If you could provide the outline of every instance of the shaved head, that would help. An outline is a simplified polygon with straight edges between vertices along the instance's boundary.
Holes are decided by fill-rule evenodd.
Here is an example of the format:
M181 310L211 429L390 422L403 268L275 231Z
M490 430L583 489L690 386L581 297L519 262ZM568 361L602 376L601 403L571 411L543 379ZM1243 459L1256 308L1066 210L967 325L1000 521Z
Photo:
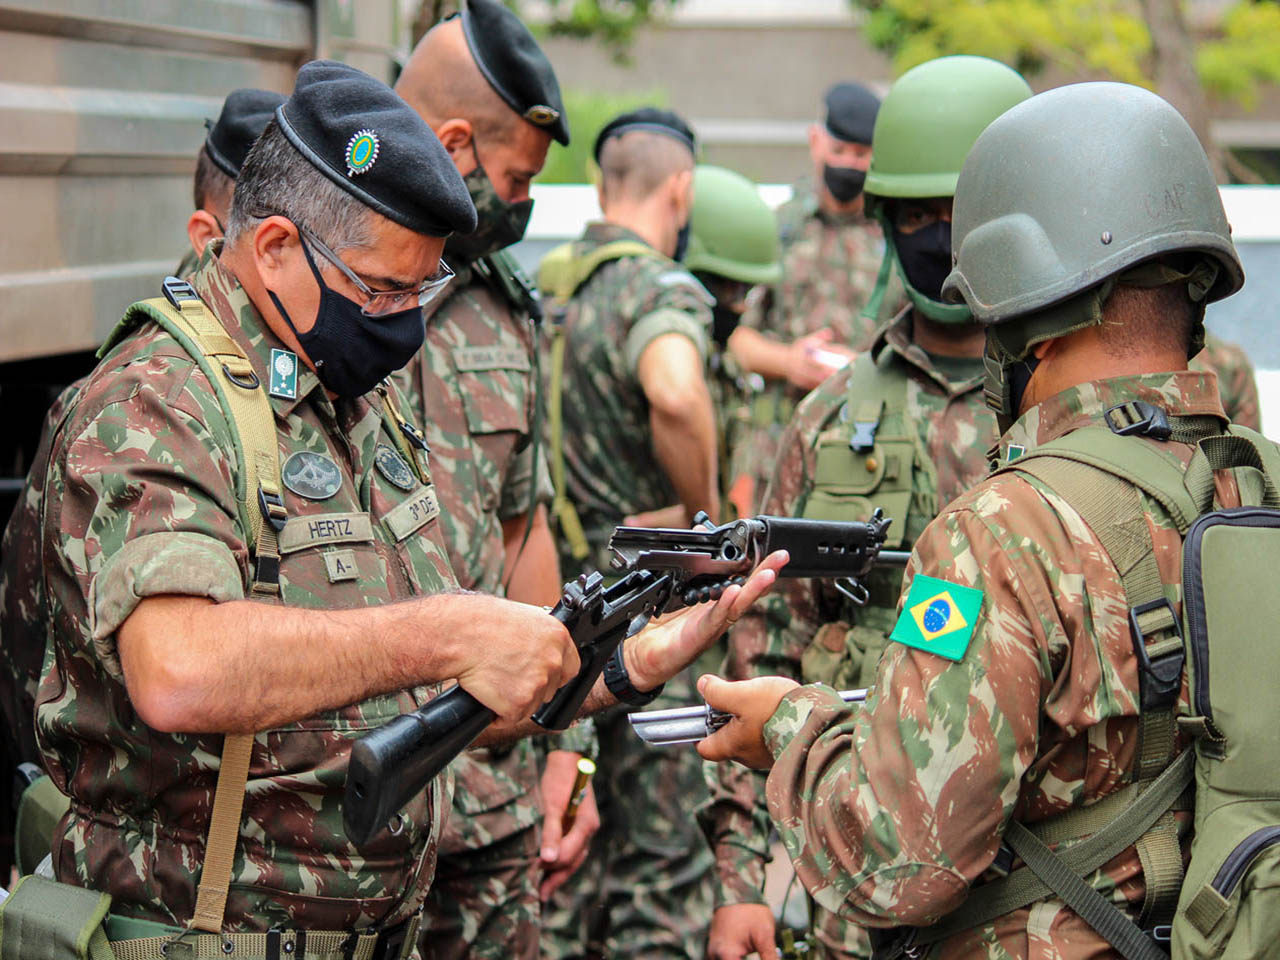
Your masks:
M460 18L454 18L437 25L425 34L411 55L395 86L396 92L412 106L434 130L450 119L463 119L470 122L478 139L489 141L505 139L523 121L494 91L476 64L466 41Z
M601 189L604 199L610 203L620 200L641 201L658 189L674 174L694 169L694 157L689 148L670 136L645 130L633 130L607 140L601 147L599 164L601 172Z

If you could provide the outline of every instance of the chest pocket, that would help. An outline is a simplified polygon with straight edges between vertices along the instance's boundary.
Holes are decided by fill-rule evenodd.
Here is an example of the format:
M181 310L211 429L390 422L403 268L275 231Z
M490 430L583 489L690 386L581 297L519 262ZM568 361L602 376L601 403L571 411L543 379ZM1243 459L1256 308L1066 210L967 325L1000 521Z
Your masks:
M512 338L491 346L464 346L453 349L453 361L469 433L478 449L475 466L479 477L483 508L487 513L497 509L507 470L516 450L531 430L529 411L532 402L531 387L532 369L528 351Z
M836 424L820 433L815 444L815 463L811 490L802 517L832 521L866 521L877 507L894 520L885 546L891 548L902 547L906 537L908 512L912 502L918 445L915 438L906 436L902 416L886 417L882 400L861 404L857 412L851 414L848 402L843 406Z

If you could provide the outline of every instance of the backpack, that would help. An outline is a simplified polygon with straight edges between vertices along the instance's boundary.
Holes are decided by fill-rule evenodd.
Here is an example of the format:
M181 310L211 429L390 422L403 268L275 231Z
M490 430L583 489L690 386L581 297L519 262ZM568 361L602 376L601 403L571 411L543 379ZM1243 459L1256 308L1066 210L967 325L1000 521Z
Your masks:
M1038 478L1071 504L1093 530L1119 571L1125 590L1140 679L1139 748L1133 784L1094 803L1033 824L1009 823L999 862L1019 856L1026 865L998 880L972 889L966 903L933 927L913 929L876 953L877 958L904 956L1042 899L1056 895L1128 960L1172 960L1269 956L1280 942L1280 775L1272 764L1280 749L1280 716L1274 678L1280 675L1280 643L1268 642L1267 628L1280 622L1280 600L1272 576L1280 562L1280 449L1253 430L1231 424L1223 433L1215 417L1171 417L1150 403L1131 401L1106 410L1106 425L1091 425L1044 445L1001 468ZM1131 523L1140 513L1140 492L1159 502L1183 536L1180 617L1176 616L1157 567L1149 530ZM1148 889L1140 927L1083 879L1131 845L1137 847ZM1214 471L1233 469L1244 506L1213 511ZM1194 836L1185 877L1173 810L1194 810ZM1155 444L1132 442L1134 435L1194 444L1197 448L1189 467ZM1191 716L1174 717L1184 671L1191 695ZM1179 728L1194 738L1191 746L1174 758L1174 735Z
M576 560L583 561L590 555L590 547L575 506L569 498L566 486L563 444L563 380L566 339L565 323L569 301L581 286L605 263L626 257L645 257L667 260L659 251L638 240L618 240L598 246L585 253L579 243L563 244L549 251L540 264L538 272L538 285L544 297L548 298L552 332L549 417L552 479L554 495L550 513Z

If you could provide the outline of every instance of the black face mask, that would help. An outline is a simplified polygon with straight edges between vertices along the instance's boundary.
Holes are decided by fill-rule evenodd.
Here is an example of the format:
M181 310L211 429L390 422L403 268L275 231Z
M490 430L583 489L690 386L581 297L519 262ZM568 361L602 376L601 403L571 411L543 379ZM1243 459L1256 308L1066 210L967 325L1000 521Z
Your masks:
M722 348L726 346L729 338L741 321L741 312L717 303L712 307L713 321L712 334L713 338Z
M672 259L678 262L683 261L688 249L691 232L691 222L687 221L680 229L677 234L676 247Z
M825 165L823 169L823 180L826 187L837 202L841 204L846 204L852 201L863 191L866 175L865 171L852 167Z
M514 204L503 201L481 164L476 153L476 166L464 179L476 209L478 220L477 229L468 235L454 235L446 241L446 256L451 261L469 263L505 248L521 240L526 232L534 202L531 198Z
M951 257L951 223L939 220L909 234L901 233L895 226L892 231L892 237L897 256L909 283L916 291L934 301L941 301L942 284L952 270Z
M320 290L320 299L315 324L306 333L300 333L274 291L267 290L270 298L315 366L320 382L339 397L357 397L370 391L385 377L406 365L425 340L425 327L421 308L417 306L406 310L375 317L364 316L359 304L332 290L326 285L305 242L299 237L302 249Z

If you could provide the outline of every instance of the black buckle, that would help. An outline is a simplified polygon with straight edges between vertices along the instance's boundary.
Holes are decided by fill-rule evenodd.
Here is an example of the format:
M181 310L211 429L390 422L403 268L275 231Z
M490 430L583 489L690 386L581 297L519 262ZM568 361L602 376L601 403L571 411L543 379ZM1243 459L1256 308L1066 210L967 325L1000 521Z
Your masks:
M183 279L173 276L168 276L162 282L162 290L167 300L177 309L181 310L182 301L199 300L199 297L191 284Z
M258 493L258 499L260 510L264 518L278 532L283 531L288 518L283 499L279 494L269 494L260 485Z
M1104 419L1114 434L1121 436L1143 436L1158 440L1168 440L1172 433L1167 414L1164 409L1143 401L1127 401L1108 408L1104 414ZM1112 415L1121 410L1129 422L1123 425Z
M412 445L418 449L430 453L430 448L423 434L413 425L405 421L401 421L399 425L402 432L408 439Z
M1015 859L1015 854L1012 848L1006 843L1002 843L991 865L991 869L995 870L1002 877L1007 876L1012 870Z
M1175 702L1181 687L1181 680L1185 659L1185 645L1180 621L1168 599L1162 598L1130 608L1129 617L1134 647L1140 670L1141 707L1145 710L1166 708ZM1145 635L1139 625L1139 616L1162 607L1166 608L1172 618L1173 630L1179 641L1177 648L1153 661L1147 651Z
M866 453L873 449L879 421L859 421L855 420L853 424L853 433L849 442L850 449L859 453Z
M1172 936L1172 925L1157 925L1143 932L1149 937L1149 938L1158 944L1167 944L1171 942Z
M371 955L371 960L399 960L410 926L410 921L404 921L396 926L380 933Z

